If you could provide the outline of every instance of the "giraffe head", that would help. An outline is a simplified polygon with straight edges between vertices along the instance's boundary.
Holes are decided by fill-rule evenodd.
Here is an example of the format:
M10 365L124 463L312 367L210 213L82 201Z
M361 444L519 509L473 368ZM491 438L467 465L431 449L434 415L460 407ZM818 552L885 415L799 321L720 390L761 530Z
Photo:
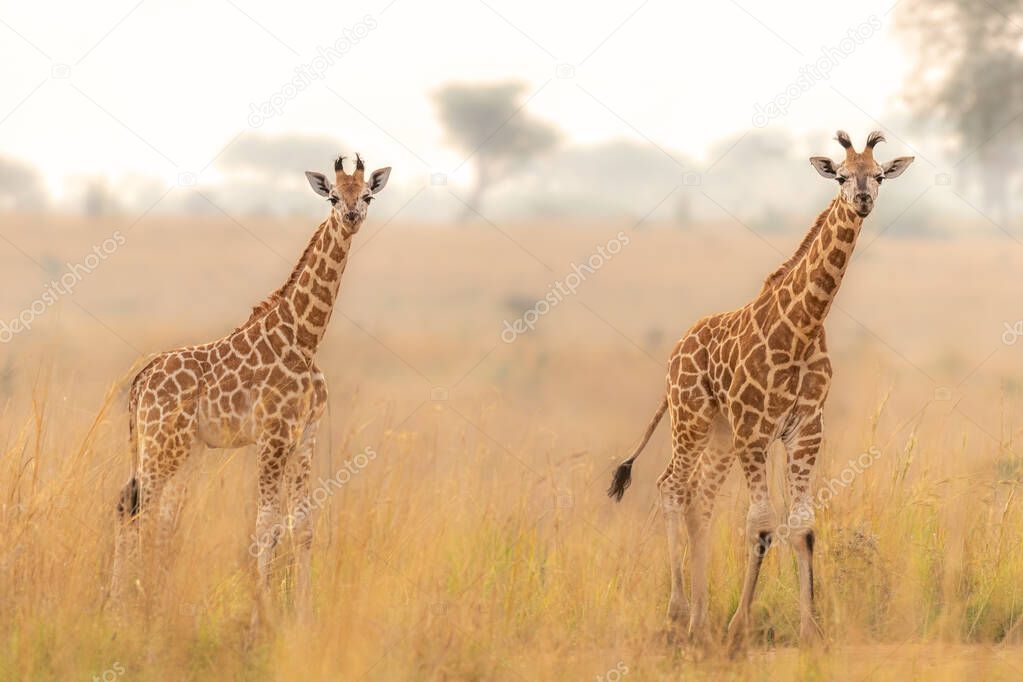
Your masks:
M358 231L367 214L368 207L374 196L386 186L392 168L388 167L374 171L367 180L364 176L366 165L357 153L355 171L350 175L345 173L343 166L345 157L340 155L334 162L335 176L335 183L331 183L324 174L310 171L305 174L314 191L328 199L332 206L332 212L345 231L353 234Z
M822 177L836 180L840 186L840 196L861 217L866 217L872 211L879 187L883 180L899 177L915 157L899 157L881 165L873 158L873 151L876 144L886 140L880 131L875 131L869 134L863 151L859 154L854 150L849 135L844 131L839 130L836 135L836 139L846 151L845 160L839 165L827 157L811 157L810 162Z

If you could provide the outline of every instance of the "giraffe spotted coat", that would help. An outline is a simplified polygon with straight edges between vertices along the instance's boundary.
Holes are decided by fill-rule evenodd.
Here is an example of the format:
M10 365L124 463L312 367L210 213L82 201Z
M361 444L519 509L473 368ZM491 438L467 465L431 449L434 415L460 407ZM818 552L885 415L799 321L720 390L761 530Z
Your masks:
M142 527L155 512L158 521L154 547L159 552L170 529L182 492L175 476L186 461L204 449L256 445L258 502L254 539L257 575L262 586L267 586L272 551L285 531L293 533L297 548L296 590L300 601L308 598L309 553L312 537L309 497L309 478L316 431L328 398L326 381L313 359L328 326L354 237L365 219L370 201L385 186L391 169L380 169L365 179L363 161L357 157L356 170L350 175L344 172L342 157L335 162L335 183L319 173L306 173L313 189L331 202L331 214L318 227L284 285L255 307L246 322L218 341L160 353L135 376L129 392L129 432L135 458L133 476L122 493L119 507L121 522L115 553L113 591L116 597L122 594L130 562L138 553ZM284 503L290 510L285 523Z
M637 449L617 468L608 495L620 500L631 480L631 467L666 411L671 415L673 455L657 482L668 532L671 591L668 613L670 623L688 622L689 637L704 638L708 593L709 526L715 498L734 462L738 461L748 487L749 499L746 528L749 556L739 604L728 629L733 650L744 641L753 596L764 556L777 528L767 486L767 452L773 442L782 441L787 453L785 475L791 508L787 518L787 533L796 555L799 578L800 634L805 642L820 636L813 614L814 511L810 494L811 479L823 438L822 410L833 378L824 329L825 320L844 277L865 217L871 213L881 181L899 176L913 159L903 156L881 166L873 158L873 147L884 139L879 132L871 133L862 152L856 153L847 134L840 130L836 138L847 152L841 165L821 156L810 161L822 176L839 181L840 191L814 223L794 254L767 278L759 294L743 308L701 319L681 338L670 354L664 397ZM685 596L682 564L681 525L684 521L689 541L692 605Z

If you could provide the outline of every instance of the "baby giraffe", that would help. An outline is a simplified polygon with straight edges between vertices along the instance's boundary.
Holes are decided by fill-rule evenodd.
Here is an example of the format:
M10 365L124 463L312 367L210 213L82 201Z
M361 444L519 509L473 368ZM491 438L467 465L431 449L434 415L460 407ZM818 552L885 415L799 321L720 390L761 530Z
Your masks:
M809 488L823 436L822 410L833 374L826 346L824 322L844 276L864 219L872 210L881 182L901 175L914 157L901 157L880 165L873 157L874 147L885 139L880 132L871 132L861 153L856 152L847 133L838 131L836 140L845 148L845 160L838 164L826 157L811 157L810 162L821 176L838 182L838 194L816 220L794 254L767 278L759 294L743 308L701 319L676 344L669 358L665 396L634 453L617 468L608 494L619 501L630 483L632 466L665 412L670 406L673 456L657 483L667 526L671 582L668 619L678 627L687 616L689 639L704 639L708 594L708 531L715 497L735 460L739 460L750 495L746 524L748 559L738 607L727 630L733 652L744 645L751 605L763 558L777 530L767 487L766 461L769 445L780 439L787 452L785 471L791 507L782 535L790 540L798 562L800 634L803 643L820 637L813 610L814 509ZM680 524L684 519L689 541L691 584L691 608L684 594Z
M160 353L133 378L129 395L129 431L133 457L133 476L123 490L118 507L120 521L115 549L112 594L116 601L122 594L129 569L151 527L157 562L167 561L160 553L174 523L180 489L173 477L185 461L206 448L234 448L255 444L258 470L258 503L252 547L262 595L268 585L272 553L284 531L292 532L296 547L296 605L308 609L312 531L309 479L314 441L327 396L326 381L313 359L326 331L354 237L366 217L370 201L386 186L391 168L379 169L365 179L363 160L357 155L354 173L344 173L344 156L335 160L335 184L320 173L305 173L313 189L331 203L329 218L320 224L285 283L254 309L246 322L218 341Z

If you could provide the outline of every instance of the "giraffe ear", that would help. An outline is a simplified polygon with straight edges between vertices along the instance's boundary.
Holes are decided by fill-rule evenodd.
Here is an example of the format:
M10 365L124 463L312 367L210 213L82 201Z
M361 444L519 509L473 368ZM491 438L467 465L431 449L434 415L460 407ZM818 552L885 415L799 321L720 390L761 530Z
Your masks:
M809 159L812 165L822 177L829 179L835 179L837 176L833 161L827 157L822 157L816 156Z
M391 167L384 167L373 172L370 178L369 187L372 193L375 194L382 190L386 185L391 171Z
M897 177L902 174L907 167L914 161L915 157L899 157L887 163L882 166L885 179L891 179Z
M310 185L315 192L322 196L329 196L331 189L331 185L324 174L310 171L305 173Z

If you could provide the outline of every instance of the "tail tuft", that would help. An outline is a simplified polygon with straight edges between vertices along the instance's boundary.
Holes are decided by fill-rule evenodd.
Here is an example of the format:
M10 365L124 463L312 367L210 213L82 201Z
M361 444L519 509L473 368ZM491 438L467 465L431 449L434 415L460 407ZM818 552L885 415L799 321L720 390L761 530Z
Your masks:
M633 461L632 457L621 463L616 469L610 486L607 491L607 495L611 498L620 502L625 492L631 484L631 472Z
M126 522L132 520L138 515L140 508L140 491L137 478L133 477L124 488L121 493L117 508L118 514L122 521Z
M631 472L632 464L642 451L652 435L668 406L668 401L666 396L662 401L650 422L642 439L630 457L624 461L617 467L611 484L607 491L608 496L617 501L621 500L626 490L631 485Z

